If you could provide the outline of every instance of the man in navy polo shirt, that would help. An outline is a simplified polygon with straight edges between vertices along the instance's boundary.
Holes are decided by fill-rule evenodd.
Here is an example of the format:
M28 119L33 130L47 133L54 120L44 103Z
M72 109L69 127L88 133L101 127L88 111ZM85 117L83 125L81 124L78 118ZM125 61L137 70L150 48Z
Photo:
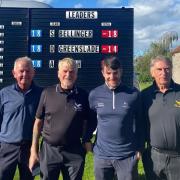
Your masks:
M32 135L32 131L36 109L38 105L39 100L42 89L34 84L33 79L35 73L34 70L31 59L27 57L22 57L15 60L14 67L12 73L17 82L15 84L8 86L4 88L0 91L0 180L13 180L17 165L18 166L21 180L32 180L33 178L31 173L28 167L28 163L30 152L31 143Z
M142 114L141 109L142 109L141 104L139 93L136 88L130 88L126 86L121 82L122 74L122 66L117 56L107 56L102 62L102 74L106 83L96 88L90 92L89 99L90 107L92 111L92 117L97 118L97 132L95 144L93 149L95 157L94 159L95 171L95 180L111 180L114 174L116 172L118 180L134 180L138 177L137 168L137 163L141 152L143 148L143 126L141 114Z

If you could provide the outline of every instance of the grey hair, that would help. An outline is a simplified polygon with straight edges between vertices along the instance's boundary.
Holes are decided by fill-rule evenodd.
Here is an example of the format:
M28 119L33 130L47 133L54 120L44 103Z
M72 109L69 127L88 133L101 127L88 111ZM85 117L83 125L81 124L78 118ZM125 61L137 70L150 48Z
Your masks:
M26 62L29 64L32 69L34 69L33 64L31 58L30 58L26 56L22 57L20 57L15 60L14 65L14 71L16 69L17 65L17 63L21 61Z
M74 59L67 57L65 58L64 58L61 60L59 60L58 65L58 69L62 69L61 68L63 64L67 64L69 67L73 67L73 68L77 74L78 70L78 67L76 61Z
M154 57L156 58L151 58L150 63L150 68L152 68L156 62L161 61L166 62L170 67L171 69L172 67L172 60L169 58L165 56L160 55L158 56Z

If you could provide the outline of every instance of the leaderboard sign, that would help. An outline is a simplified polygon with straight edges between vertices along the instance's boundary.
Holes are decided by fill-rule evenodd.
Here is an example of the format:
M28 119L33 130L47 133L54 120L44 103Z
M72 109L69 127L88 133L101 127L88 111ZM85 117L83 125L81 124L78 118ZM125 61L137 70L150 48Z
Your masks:
M40 85L45 87L53 84L58 83L57 72L58 61L65 57L71 57L75 59L79 68L77 84L89 91L97 86L103 83L103 79L101 75L100 63L103 58L108 55L116 55L121 59L124 69L123 81L128 85L132 85L133 79L133 9L129 8L109 9L57 9L45 8L41 9L13 8L0 8L0 88L12 83L14 80L11 74L14 60L18 57L24 56L28 56L32 58L36 73L35 81Z

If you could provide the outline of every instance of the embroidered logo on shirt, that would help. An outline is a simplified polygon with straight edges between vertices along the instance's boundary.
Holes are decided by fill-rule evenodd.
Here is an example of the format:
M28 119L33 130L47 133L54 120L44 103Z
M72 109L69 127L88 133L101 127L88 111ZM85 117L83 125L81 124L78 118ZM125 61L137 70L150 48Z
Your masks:
M180 107L180 101L176 100L174 106L176 107Z
M83 109L82 104L77 104L75 101L74 108L76 111L82 111L82 107Z
M97 102L97 107L104 107L104 103L100 103L102 102L98 103Z
M127 102L124 102L122 106L124 108L129 108L129 106Z

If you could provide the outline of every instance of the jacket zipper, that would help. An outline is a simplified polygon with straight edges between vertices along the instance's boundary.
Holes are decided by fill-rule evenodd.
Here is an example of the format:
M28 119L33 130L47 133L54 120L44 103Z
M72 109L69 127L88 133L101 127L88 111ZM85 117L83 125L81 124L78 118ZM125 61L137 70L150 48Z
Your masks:
M113 89L113 111L115 108L115 93Z

